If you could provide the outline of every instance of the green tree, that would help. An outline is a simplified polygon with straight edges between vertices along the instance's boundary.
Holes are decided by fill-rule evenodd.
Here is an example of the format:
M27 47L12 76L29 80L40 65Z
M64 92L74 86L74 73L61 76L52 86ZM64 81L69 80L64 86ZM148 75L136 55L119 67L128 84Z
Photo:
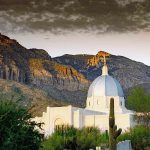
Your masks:
M4 102L6 101L0 101L0 149L3 150L38 150L40 146L41 142L43 138L43 134L40 134L38 129L41 128L41 123L37 123L34 121L32 121L32 117L30 113L29 113L27 109L23 108L15 103L10 101Z
M89 148L95 149L96 146L100 146L103 147L108 146L108 135L106 133L102 133L98 128L92 127L85 127L83 128L79 130L78 129L77 138L77 144L80 150L84 150L91 149Z
M133 89L128 97L127 102L127 108L128 108L137 112L135 117L138 122L139 123L143 123L148 126L150 123L150 95L146 94L143 88L139 87L138 87L134 89Z
M144 126L139 125L141 126L136 126L132 128L131 128L127 131L126 132L121 134L118 138L118 141L131 140L131 142L133 150L149 150L150 148L150 127L147 127L147 128Z
M43 141L42 146L40 150L64 150L65 147L64 138L63 136L55 134L52 134L52 135L48 137L48 138Z
M43 149L50 150L55 150L57 149L62 150L66 149L77 150L86 150L91 148L95 149L96 146L108 146L108 135L105 133L101 133L99 129L92 127L88 127L80 129L77 129L71 126L62 126L58 127L57 128L53 134L47 139L44 140L43 145Z

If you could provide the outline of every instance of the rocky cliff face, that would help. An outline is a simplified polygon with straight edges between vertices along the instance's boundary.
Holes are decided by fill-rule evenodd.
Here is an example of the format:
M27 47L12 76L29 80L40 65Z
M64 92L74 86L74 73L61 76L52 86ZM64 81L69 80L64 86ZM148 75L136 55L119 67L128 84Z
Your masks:
M13 80L20 82L24 82L24 83L28 82L29 78L29 73L28 69L27 60L22 57L22 51L26 50L14 40L10 40L8 37L1 35L0 36L0 76L2 79ZM12 50L15 49L16 49L16 51ZM20 53L17 52L20 51Z
M29 64L29 60L32 58L39 59L51 60L51 58L46 51L42 50L34 49L29 49L29 50L20 45L17 41L11 39L5 36L0 34L0 78L9 80L13 80L19 82L26 83L30 83L32 75Z
M49 86L53 86L59 89L75 90L79 90L84 89L88 82L83 75L73 68L73 67L60 64L51 59L51 58L46 51L37 49L27 49L23 47L18 43L14 40L2 35L0 35L0 78L9 80L13 80L19 82L32 84L36 86L41 87L44 85Z
M44 85L47 86L52 86L60 90L66 89L67 90L72 91L81 90L88 86L88 82L83 75L73 68L73 67L62 65L54 61L45 60L39 59L30 59L29 61L29 65L32 75L32 84L36 85L39 87Z

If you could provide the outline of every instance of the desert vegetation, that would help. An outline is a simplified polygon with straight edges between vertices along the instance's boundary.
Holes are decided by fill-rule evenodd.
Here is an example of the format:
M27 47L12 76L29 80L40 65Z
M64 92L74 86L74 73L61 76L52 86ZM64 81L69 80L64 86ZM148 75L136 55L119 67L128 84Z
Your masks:
M142 125L139 125L135 127L127 130L127 131L118 137L118 141L131 140L132 149L135 150L149 150L150 148L150 127L146 127Z
M11 101L0 101L0 149L3 150L30 150L38 150L43 139L43 134L39 133L39 130L37 129L41 128L41 123L37 123L33 121L32 122L32 117L30 113L29 113L27 109L23 108L15 103Z
M44 149L49 150L54 150L58 149L61 150L65 149L78 150L84 150L92 148L94 148L97 146L104 146L108 145L108 136L107 132L105 133L100 131L98 128L90 127L79 129L77 129L71 126L59 126L61 127L57 127L54 133L46 139L45 140L42 145L43 146L42 150Z
M102 149L108 148L109 146L109 137L108 132L103 132L98 129L93 127L89 127L80 129L77 129L70 126L60 126L62 127L58 127L52 135L45 139L42 143L40 150L58 150L56 149L62 150L67 149L76 150L80 150L95 149L97 145L98 146L101 146ZM133 150L149 150L150 146L150 127L147 127L140 125L127 130L127 131L123 133L118 137L117 142L117 143L121 141L127 140L131 140L131 143Z

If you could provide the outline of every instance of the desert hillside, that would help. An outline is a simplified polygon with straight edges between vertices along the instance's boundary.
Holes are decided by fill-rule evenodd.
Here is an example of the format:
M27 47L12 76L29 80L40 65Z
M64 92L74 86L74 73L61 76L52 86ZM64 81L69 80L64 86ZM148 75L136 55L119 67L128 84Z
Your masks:
M47 93L43 91L32 87L27 85L21 84L17 82L13 81L9 81L1 79L0 80L0 100L4 100L5 101L9 100L16 101L21 105L22 105L28 108L32 108L29 110L31 111L33 115L37 115L39 116L41 115L43 111L45 111L47 106L59 106L66 105L66 103L65 102L61 102L56 100L55 99L50 97Z

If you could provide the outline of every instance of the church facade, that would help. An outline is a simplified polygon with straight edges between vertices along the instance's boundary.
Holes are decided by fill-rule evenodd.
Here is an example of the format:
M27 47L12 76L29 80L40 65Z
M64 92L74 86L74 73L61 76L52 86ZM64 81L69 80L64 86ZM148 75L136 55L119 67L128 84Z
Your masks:
M108 74L108 69L106 63L104 63L104 65L102 69L102 75L96 78L92 83L89 88L86 103L86 108L79 108L71 106L72 105L61 107L47 107L47 111L43 112L43 116L41 117L36 117L35 120L39 122L44 122L43 129L44 129L44 133L46 136L49 135L54 132L55 127L59 125L70 125L75 127L76 128L89 127L94 126L92 127L97 127L101 130L108 130L109 128L109 107L110 99L114 97L114 99L115 121L118 128L122 128L122 130L126 130L126 129L131 127L134 126L133 115L135 114L131 111L126 109L125 104L124 94L121 86L119 82Z

